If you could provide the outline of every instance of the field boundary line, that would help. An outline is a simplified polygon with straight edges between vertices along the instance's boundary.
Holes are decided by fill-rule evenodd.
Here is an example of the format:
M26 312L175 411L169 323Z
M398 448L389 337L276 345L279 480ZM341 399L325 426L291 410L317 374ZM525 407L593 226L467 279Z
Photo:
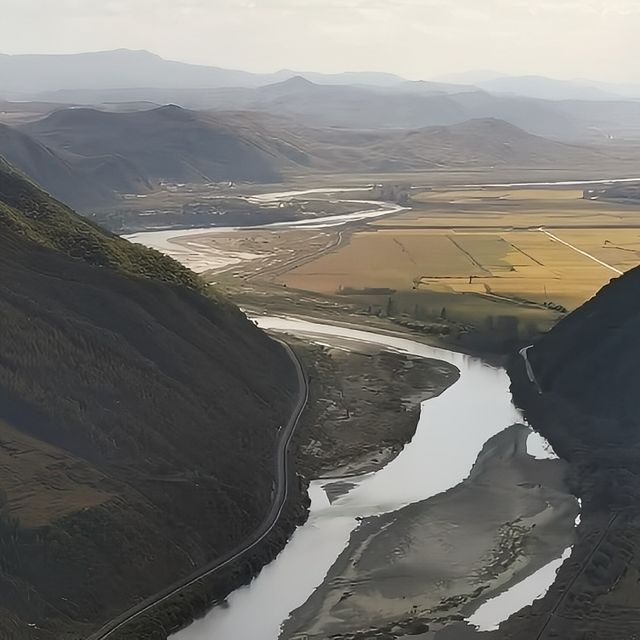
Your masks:
M562 244L568 247L574 251L586 257L604 267L612 271L618 275L622 275L624 272L611 265L584 251L544 229L545 228L540 228L539 230L553 240Z

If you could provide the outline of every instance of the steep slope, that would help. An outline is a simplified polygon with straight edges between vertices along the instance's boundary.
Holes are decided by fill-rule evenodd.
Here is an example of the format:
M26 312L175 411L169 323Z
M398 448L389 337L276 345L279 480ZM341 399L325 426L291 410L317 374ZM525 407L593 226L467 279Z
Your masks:
M615 640L632 637L640 623L638 572L640 568L640 421L637 408L637 391L640 380L638 365L640 357L640 268L635 268L607 285L591 300L563 320L527 352L537 385L530 382L521 357L512 362L510 372L515 400L525 409L529 420L551 443L556 451L571 463L570 479L574 492L583 500L582 520L571 559L563 565L555 584L545 598L501 628L500 638L544 638L559 637L569 640L606 637Z
M635 391L640 383L640 369L635 365L640 359L640 342L637 338L640 317L640 269L635 269L613 281L582 307L563 321L531 350L531 360L543 389L556 393L576 404L586 414L611 420L621 428L626 427L632 432L640 427L640 417L637 411ZM601 435L605 438L611 438L616 434L610 431Z
M259 128L239 130L227 124L224 117L190 111L172 105L154 109L128 113L103 112L92 109L72 109L58 111L39 121L22 126L22 131L55 149L63 149L75 155L95 162L99 158L108 159L118 167L125 161L147 182L194 182L228 180L254 180L266 182L279 178L281 168L305 160L284 142L270 140Z
M168 258L104 233L49 197L0 162L0 589L0 637L20 639L82 637L107 619L229 549L257 525L268 509L273 478L272 454L277 431L290 412L295 391L295 375L286 353L229 303L202 295L199 278Z
M106 156L87 158L77 156L62 149L55 151L15 128L0 123L0 154L56 198L74 206L80 207L91 204L104 203L113 199L114 192L142 192L151 186L126 159Z

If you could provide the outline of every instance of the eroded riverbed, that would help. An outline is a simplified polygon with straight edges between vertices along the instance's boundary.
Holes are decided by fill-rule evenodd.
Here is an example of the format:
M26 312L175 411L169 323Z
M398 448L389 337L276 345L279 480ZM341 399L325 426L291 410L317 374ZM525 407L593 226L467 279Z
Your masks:
M363 628L386 629L401 637L403 626L452 614L474 621L473 615L486 602L520 585L518 596L485 606L480 627L491 628L534 599L552 582L556 571L541 571L571 546L577 503L562 486L562 462L551 459L549 449L522 424L522 417L512 404L506 372L481 360L398 337L283 318L259 318L258 323L265 329L305 336L314 339L367 342L422 357L445 361L459 368L460 379L439 396L423 403L415 437L395 460L379 471L356 478L314 481L309 489L312 501L309 521L298 529L284 550L250 585L231 594L225 606L217 607L205 618L175 636L176 640L270 640L299 637L320 638L357 631Z

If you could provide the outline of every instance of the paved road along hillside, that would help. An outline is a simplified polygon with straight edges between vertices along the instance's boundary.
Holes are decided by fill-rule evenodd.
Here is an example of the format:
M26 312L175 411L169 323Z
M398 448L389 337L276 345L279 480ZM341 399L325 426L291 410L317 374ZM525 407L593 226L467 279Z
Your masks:
M288 422L280 432L274 458L276 469L275 490L270 510L261 524L248 539L244 540L234 549L224 556L213 561L178 583L166 588L150 598L138 604L107 623L100 629L87 638L87 640L107 640L113 638L129 624L142 616L151 612L196 583L224 568L241 558L264 540L275 527L283 511L287 499L289 488L290 453L289 446L308 400L308 382L303 368L297 356L286 343L282 343L296 369L298 381L298 393L295 406Z

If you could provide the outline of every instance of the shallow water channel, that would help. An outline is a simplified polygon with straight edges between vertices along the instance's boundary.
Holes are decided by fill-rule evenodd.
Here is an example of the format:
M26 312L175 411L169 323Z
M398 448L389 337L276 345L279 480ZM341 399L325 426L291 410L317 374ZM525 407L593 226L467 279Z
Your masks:
M256 320L262 328L327 341L329 337L339 339L343 344L351 341L371 343L393 350L452 363L460 370L460 379L438 397L423 402L415 436L395 460L379 471L347 480L354 486L346 493L330 502L326 488L339 479L313 481L310 486L311 506L309 520L297 529L284 550L248 585L231 594L226 604L215 608L204 618L174 636L174 640L277 640L282 624L293 610L302 605L321 583L334 562L347 545L351 533L358 527L360 518L395 511L411 503L421 501L454 487L467 477L486 441L510 425L523 422L522 416L512 403L508 377L504 369L490 365L477 358L430 346L409 339L292 319L263 317ZM482 629L492 628L541 595L552 583L561 558L552 565L515 585L516 594L489 601L472 622ZM532 432L527 443L528 453L535 457L554 457L547 443Z

